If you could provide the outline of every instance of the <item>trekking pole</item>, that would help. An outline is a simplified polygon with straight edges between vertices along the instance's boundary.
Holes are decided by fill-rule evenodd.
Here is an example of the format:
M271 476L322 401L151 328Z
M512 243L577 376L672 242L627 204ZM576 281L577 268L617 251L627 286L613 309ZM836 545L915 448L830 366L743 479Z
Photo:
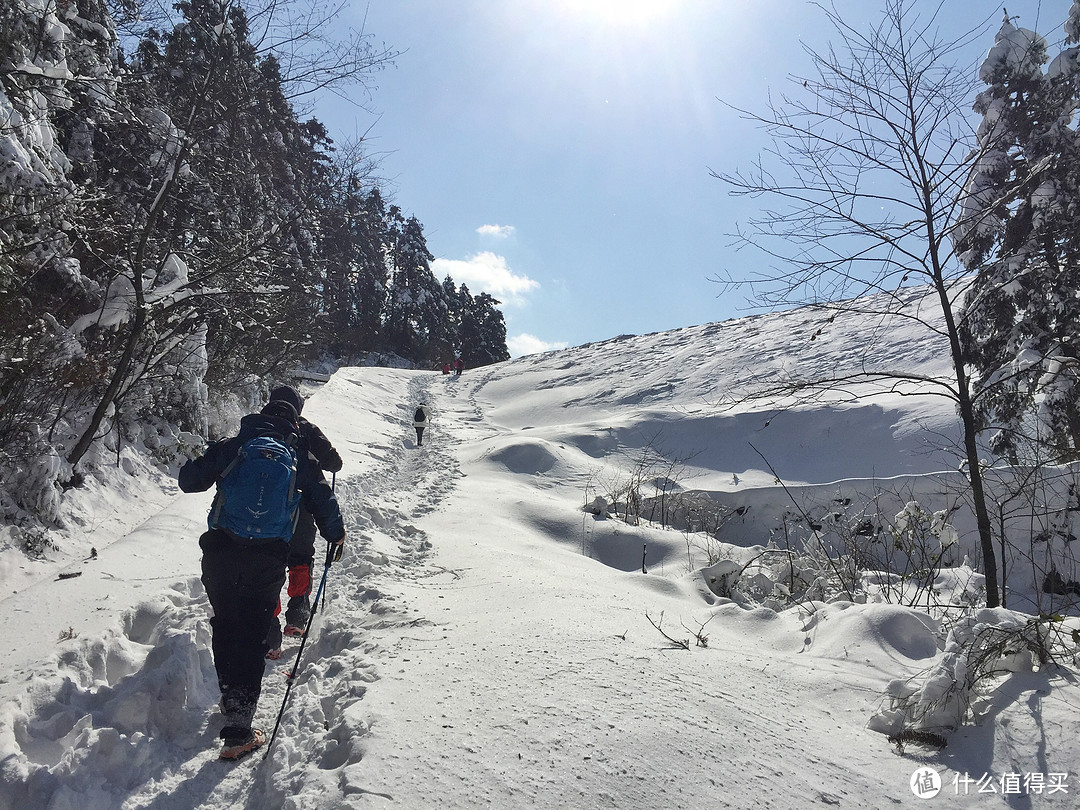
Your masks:
M322 603L320 606L318 597L316 597L312 612L318 610L320 613L324 611L327 599L328 599L328 591L323 593L322 599ZM332 473L332 480L331 484L332 494L336 489L336 471ZM328 551L327 561L330 561L330 555Z
M287 686L284 698L276 720L275 725L264 755L264 761L269 756L271 748L279 728L299 666L302 655L310 630L314 616L314 610L309 617L292 669L287 676ZM335 545L332 541L328 541L327 553L324 566L324 570L316 596L315 600L317 604L322 593L330 567L335 558Z

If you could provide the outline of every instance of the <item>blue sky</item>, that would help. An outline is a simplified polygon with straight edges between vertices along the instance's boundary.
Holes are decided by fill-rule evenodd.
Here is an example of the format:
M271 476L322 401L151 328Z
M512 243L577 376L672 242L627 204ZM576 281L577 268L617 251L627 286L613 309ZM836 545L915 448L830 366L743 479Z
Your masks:
M835 36L820 10L801 0L376 0L353 2L346 11L347 21L401 54L393 66L377 74L369 96L324 101L315 112L338 140L366 134L369 150L379 157L378 177L395 202L422 222L438 278L448 273L475 293L486 289L502 301L511 353L516 356L546 349L721 320L745 314L747 306L737 293L726 293L712 280L723 273L744 277L762 262L761 256L733 251L731 235L753 201L732 198L710 172L746 167L762 151L762 134L717 99L764 113L768 93L788 90L788 75L806 72L802 42L821 50ZM1002 16L1001 5L991 0L945 0L941 26L946 38L988 20L980 51L988 51ZM1019 22L1059 41L1070 1L1009 0L1007 7ZM838 0L837 6L852 25L879 16L880 4L863 0Z

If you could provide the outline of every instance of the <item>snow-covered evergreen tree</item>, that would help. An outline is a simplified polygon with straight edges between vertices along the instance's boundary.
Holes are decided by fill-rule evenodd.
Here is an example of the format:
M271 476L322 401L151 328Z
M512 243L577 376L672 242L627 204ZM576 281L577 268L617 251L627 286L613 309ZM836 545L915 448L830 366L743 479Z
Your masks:
M447 275L443 280L442 285L444 298L447 303L447 332L450 337L450 351L442 358L443 362L450 362L455 354L460 354L461 342L460 338L463 310L461 298L457 285L451 276Z
M55 445L64 415L81 404L84 389L102 374L100 360L89 355L81 341L66 329L67 324L101 300L104 290L86 273L72 247L99 193L79 172L90 151L92 121L112 114L112 92L118 77L116 33L105 7L94 0L62 4L0 2L0 296L5 304L0 310L0 480L6 481L15 501L14 508L55 518L56 478L67 473Z
M383 342L383 321L389 293L390 273L388 258L390 251L386 206L378 187L368 193L355 217L355 237L358 251L356 275L352 285L351 298L360 349L373 349Z
M445 327L448 321L448 306L441 286L432 273L430 263L434 258L427 246L420 223L414 216L404 220L397 206L391 206L391 219L397 223L391 257L393 272L388 303L386 335L393 349L407 359L424 363L433 362L446 355L450 348Z
M961 260L975 275L964 304L963 336L967 354L979 374L976 402L984 427L994 428L994 449L1014 455L1025 437L1053 447L1060 456L1074 456L1080 445L1080 140L1074 118L1080 99L1080 76L1077 69L1078 47L1069 47L1051 61L1046 41L1033 31L1017 27L1006 18L979 73L989 87L978 95L974 108L980 115L978 162L963 192L955 240ZM1068 44L1080 40L1080 3L1074 3L1066 29Z
M506 328L502 314L497 308L500 302L484 291L473 297L466 285L462 284L458 293L458 306L460 310L459 343L461 356L470 367L481 366L510 359L506 345Z
M322 313L319 318L320 346L343 360L380 346L382 334L382 315L387 296L388 269L386 262L387 248L384 228L385 208L378 187L365 194L362 178L349 169L328 188L328 196L322 209L322 251L326 267Z
M506 327L502 312L498 308L500 302L486 292L482 292L475 297L469 318L476 323L476 342L464 348L465 358L472 366L480 366L508 360L510 355L506 345Z
M461 284L454 299L458 322L457 341L457 353L464 360L469 362L472 358L473 347L478 346L482 343L481 323L476 316L475 300L466 284Z
M138 44L133 54L124 54L110 11L135 19L133 0L73 0L63 3L0 2L0 298L0 514L4 519L55 521L61 484L79 483L79 471L102 461L103 436L117 449L121 442L138 441L168 457L180 430L208 436L210 400L233 395L255 405L265 378L325 352L346 356L387 349L422 364L450 352L457 330L444 289L433 277L421 225L368 186L360 147L341 155L318 120L300 121L291 99L313 87L362 79L390 56L373 51L356 35L321 56L307 49L299 61L288 59L290 43L329 42L325 30L303 37L302 16L252 42L245 7L221 0L185 0L123 41ZM274 4L258 10L263 23L282 10Z

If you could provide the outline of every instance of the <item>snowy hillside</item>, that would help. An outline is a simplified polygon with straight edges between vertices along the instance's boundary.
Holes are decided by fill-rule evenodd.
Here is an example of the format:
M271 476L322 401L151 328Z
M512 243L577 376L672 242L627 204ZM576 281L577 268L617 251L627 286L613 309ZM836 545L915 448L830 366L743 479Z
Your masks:
M946 609L929 613L864 594L853 602L817 581L787 607L776 571L758 562L730 592L731 572L760 557L766 545L800 534L813 546L806 520L843 525L870 498L891 521L913 494L930 511L957 491L954 416L947 400L882 390L870 396L746 401L745 394L792 371L830 373L867 362L942 373L945 352L921 335L865 317L795 311L593 344L451 375L352 367L309 389L304 415L323 428L346 460L335 489L347 515L347 556L327 573L327 609L317 617L274 747L232 766L217 762L218 695L209 647L208 606L198 577L199 545L210 495L183 495L135 458L72 498L73 526L46 562L30 562L9 548L2 556L5 674L0 682L0 810L190 810L194 808L695 808L918 807L937 773L943 802L962 807L1076 807L1080 790L1080 691L1067 671L1035 666L1025 649L990 662L1001 672L962 699L964 721L943 750L910 743L901 757L885 735L899 699L919 695L941 710L948 682L969 664L950 645L967 632L1027 626L1024 614L962 609L977 594L980 576L962 563L969 539L962 507L950 515L958 537L933 585ZM256 722L272 729L297 648L268 666ZM432 406L433 425L418 449L409 424L417 402ZM641 484L635 516L625 520L629 482ZM783 553L783 568L808 567L808 557ZM1066 641L1077 620L1062 621Z

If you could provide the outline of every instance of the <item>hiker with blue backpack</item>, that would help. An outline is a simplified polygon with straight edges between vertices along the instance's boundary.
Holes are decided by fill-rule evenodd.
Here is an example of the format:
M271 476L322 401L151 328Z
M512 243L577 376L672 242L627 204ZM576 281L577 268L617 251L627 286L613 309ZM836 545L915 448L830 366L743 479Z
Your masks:
M289 598L285 612L285 636L299 637L305 632L311 613L310 595L312 591L311 573L314 567L316 526L311 513L301 501L294 533L289 545L287 594ZM304 399L296 389L290 386L279 386L270 391L269 402L285 401L292 405L297 412L298 440L296 447L298 457L310 454L321 470L334 474L342 469L343 463L340 455L320 428L302 416ZM281 656L282 629L279 622L275 620L270 629L268 657L277 659Z
M203 455L184 464L179 473L179 487L185 492L202 492L217 484L206 532L199 538L202 551L202 579L213 613L211 620L213 657L221 694L221 707L225 722L219 736L225 741L219 758L237 760L265 743L265 733L252 727L264 671L268 632L275 616L300 503L309 510L323 537L337 547L337 559L345 539L344 525L338 504L317 463L305 452L299 455L299 416L291 403L274 400L257 413L243 417L238 436L211 444Z

